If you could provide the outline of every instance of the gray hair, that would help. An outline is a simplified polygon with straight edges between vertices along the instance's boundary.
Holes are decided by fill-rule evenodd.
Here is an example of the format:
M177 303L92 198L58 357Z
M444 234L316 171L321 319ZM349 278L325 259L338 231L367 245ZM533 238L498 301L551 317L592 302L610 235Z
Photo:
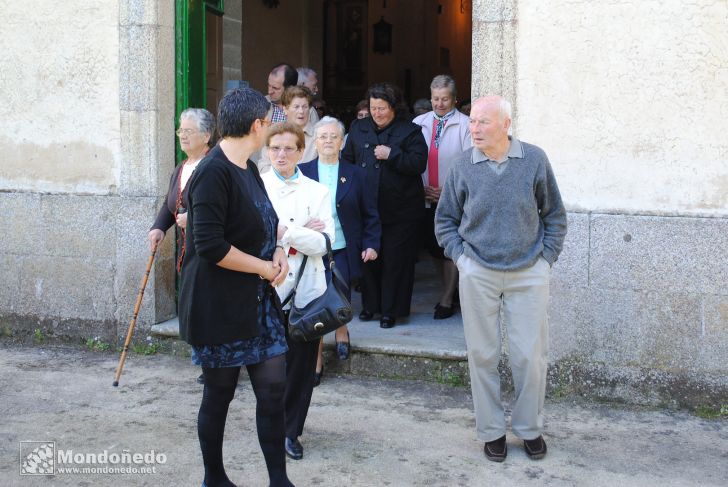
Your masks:
M314 129L314 137L318 137L318 132L321 127L332 124L335 124L339 130L342 137L345 135L345 128L343 123L339 120L334 117L328 116L324 116L320 121L315 124Z
M316 76L316 72L312 69L307 67L297 67L298 76L298 80L297 85L303 85L310 80L311 77Z
M430 87L431 90L444 88L448 89L453 97L457 99L457 91L455 81L451 76L442 74L435 76L432 81Z
M180 115L180 122L185 119L193 120L196 124L199 131L206 134L213 135L215 130L215 120L213 115L208 110L200 108L186 108Z

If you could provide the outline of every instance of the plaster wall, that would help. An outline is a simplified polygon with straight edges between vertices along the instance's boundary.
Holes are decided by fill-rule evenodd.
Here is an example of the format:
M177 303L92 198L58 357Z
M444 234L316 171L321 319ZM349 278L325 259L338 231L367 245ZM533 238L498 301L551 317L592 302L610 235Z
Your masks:
M92 194L113 194L118 190L121 158L119 112L119 0L103 0L92 2L51 2L43 0L31 0L26 2L2 2L3 27L0 31L0 44L4 53L0 58L0 90L3 94L0 115L4 121L4 129L0 139L0 152L4 155L0 172L0 190L13 190Z
M556 387L573 388L585 394L655 404L724 404L728 393L728 337L726 236L728 232L728 144L724 135L728 127L728 32L725 28L728 6L724 1L593 1L477 0L473 2L473 97L491 93L502 94L514 103L514 135L544 148L552 163L569 215L569 231L563 253L553 269L550 312L550 360L552 373L559 378Z
M20 330L40 329L61 335L114 339L126 331L149 253L144 237L161 203L174 162L174 0L109 0L94 2L36 2L0 2L0 14L6 24L0 32L4 55L0 59L0 91L6 96L0 109L6 125L0 148L5 156L0 167L0 212L5 229L0 235L0 325ZM137 325L142 330L174 314L173 236L166 238L157 257Z
M724 1L646 1L612 0L593 2L518 0L517 71L518 134L543 146L552 160L569 208L614 212L647 212L661 214L728 215L728 140L725 135L728 112L728 3Z

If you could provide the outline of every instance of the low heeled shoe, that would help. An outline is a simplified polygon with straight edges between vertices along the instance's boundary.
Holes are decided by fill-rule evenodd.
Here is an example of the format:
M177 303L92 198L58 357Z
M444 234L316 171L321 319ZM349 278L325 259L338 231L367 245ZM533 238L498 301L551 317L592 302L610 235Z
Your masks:
M383 315L380 321L380 327L386 329L394 327L396 323L396 319L392 317L384 316Z
M286 437L285 440L285 452L291 459L295 460L299 460L303 458L303 447L298 439L292 440Z
M435 320L439 320L446 319L454 315L454 305L449 306L444 306L437 302L434 309L435 309L433 317Z
M362 310L359 315L359 320L364 321L369 321L373 319L374 315L373 313L367 310Z
M336 350L339 360L348 360L350 353L350 340L349 333L347 330L347 341L336 341Z

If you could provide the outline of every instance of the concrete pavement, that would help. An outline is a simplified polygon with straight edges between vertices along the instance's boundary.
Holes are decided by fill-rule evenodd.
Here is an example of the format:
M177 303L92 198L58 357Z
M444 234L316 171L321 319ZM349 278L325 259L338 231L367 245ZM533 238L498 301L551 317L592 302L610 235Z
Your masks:
M547 423L545 432L550 454L542 461L530 461L523 452L520 441L509 435L509 456L503 465L484 460L481 443L476 440L469 389L416 381L398 381L331 375L315 391L304 437L305 457L301 462L288 461L289 475L297 486L574 486L723 486L728 484L728 421L704 420L680 411L634 409L575 402L569 399L547 401ZM202 464L196 436L196 416L202 388L193 381L199 371L186 358L163 355L129 357L118 389L111 386L118 355L65 347L23 347L0 341L0 484L4 486L78 485L87 486L199 486L202 479ZM155 464L156 474L67 473L41 477L20 475L20 441L55 441L56 450L77 453L163 453L165 462ZM267 486L264 464L255 434L254 401L248 381L243 378L230 412L226 434L225 458L230 478L240 486Z

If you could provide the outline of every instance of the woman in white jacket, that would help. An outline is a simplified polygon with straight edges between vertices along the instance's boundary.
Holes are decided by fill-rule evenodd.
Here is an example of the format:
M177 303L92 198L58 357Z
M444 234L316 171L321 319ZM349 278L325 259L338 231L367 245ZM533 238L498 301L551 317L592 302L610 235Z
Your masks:
M446 319L454 314L454 305L453 300L458 278L457 268L453 262L445 258L443 250L438 244L434 235L434 216L441 189L452 164L457 160L461 154L472 146L469 128L469 117L458 111L455 107L457 96L455 81L448 75L437 75L431 83L431 99L433 110L414 118L413 123L420 125L428 147L428 166L423 176L427 214L423 228L423 240L434 261L442 280L443 286L439 302L435 306L434 319Z
M295 303L297 307L302 307L323 294L326 288L325 271L322 256L326 254L325 240L321 232L325 232L333 243L334 239L334 224L328 187L301 174L297 166L305 145L304 133L298 125L290 122L283 122L272 126L268 133L266 146L272 169L262 176L267 193L279 218L278 243L288 255L289 271L285 281L276 289L281 300L285 299L293 289L304 255L309 256L296 292ZM286 428L285 451L290 458L297 460L303 458L303 448L300 441L313 390L318 346L318 341L309 342L297 342L289 339L286 359L285 418Z

